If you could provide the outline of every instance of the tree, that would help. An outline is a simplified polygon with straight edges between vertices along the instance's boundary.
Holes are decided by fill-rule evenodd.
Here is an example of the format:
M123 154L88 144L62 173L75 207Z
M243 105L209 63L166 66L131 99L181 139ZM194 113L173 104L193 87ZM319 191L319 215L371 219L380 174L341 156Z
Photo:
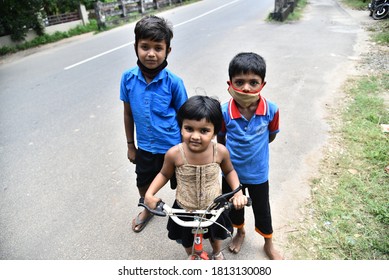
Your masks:
M93 4L94 0L0 0L0 36L5 35L11 35L11 40L18 41L24 40L29 29L35 30L38 35L44 35L44 25L41 19L49 15L54 15L64 13L77 11L81 2L83 4L88 8L93 8Z
M44 27L41 21L39 20L42 6L42 0L1 0L0 11L1 16L0 19L0 31L5 34L10 34L12 40L19 41L24 39L28 30L31 28L35 30L38 35L43 35L44 31Z

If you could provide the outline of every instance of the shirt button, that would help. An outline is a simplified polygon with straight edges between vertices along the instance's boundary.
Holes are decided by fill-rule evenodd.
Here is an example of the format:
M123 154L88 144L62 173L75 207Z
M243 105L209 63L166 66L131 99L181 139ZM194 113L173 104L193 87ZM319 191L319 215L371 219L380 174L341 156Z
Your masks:
M247 127L244 127L244 130L247 130Z

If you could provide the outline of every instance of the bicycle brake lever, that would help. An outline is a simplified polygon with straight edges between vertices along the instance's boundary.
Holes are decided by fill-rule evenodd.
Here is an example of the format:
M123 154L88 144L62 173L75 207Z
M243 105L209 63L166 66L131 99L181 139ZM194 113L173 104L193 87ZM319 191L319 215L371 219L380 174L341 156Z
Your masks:
M240 186L233 191L228 193L226 193L221 195L214 199L214 202L215 204L223 202L228 202L229 199L236 193L242 189L242 185L238 185Z
M162 201L160 201L157 203L157 207L154 209L152 209L145 204L144 202L144 198L142 196L139 200L138 206L146 208L149 212L153 214L158 216L165 217L167 214L163 211L163 207L165 203Z

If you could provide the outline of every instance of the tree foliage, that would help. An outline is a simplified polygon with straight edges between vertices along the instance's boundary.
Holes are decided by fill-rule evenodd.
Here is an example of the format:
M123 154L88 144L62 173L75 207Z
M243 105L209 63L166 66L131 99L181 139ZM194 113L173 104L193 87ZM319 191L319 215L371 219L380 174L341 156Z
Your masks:
M10 34L12 39L17 41L25 38L27 31L31 28L35 30L39 35L43 34L44 28L42 24L39 19L39 16L41 8L42 0L1 0L0 11L1 16L0 19L0 33L6 34Z
M5 35L11 35L11 40L18 41L24 40L29 29L35 30L38 35L44 34L44 26L42 19L47 16L77 11L80 3L84 4L87 8L93 8L93 4L94 0L19 0L0 0L0 36Z

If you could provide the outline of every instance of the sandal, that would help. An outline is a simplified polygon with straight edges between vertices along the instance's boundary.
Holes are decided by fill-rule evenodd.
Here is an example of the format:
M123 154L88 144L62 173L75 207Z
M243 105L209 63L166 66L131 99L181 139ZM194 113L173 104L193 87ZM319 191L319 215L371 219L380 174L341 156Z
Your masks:
M132 230L137 233L141 232L154 215L150 213L148 217L142 221L139 217L142 212L140 212L134 220L133 218L132 225Z

